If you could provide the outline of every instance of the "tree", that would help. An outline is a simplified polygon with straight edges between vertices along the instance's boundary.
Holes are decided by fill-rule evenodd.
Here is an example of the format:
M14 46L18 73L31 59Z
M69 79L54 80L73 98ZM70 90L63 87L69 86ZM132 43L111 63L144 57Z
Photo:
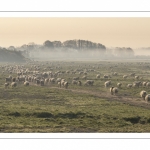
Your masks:
M48 40L43 43L44 47L49 48L54 48L53 42L52 42Z

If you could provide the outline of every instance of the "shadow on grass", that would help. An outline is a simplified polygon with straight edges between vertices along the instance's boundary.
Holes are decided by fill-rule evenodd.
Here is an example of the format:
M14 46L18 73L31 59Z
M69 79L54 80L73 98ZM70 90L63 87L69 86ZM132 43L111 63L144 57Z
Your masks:
M53 119L60 118L67 118L71 119L83 117L85 116L86 118L86 114L84 113L79 112L75 113L71 112L67 113L59 113L55 115L51 114L53 113L45 112L37 112L33 114L35 116L39 118L55 118Z
M125 121L128 121L132 123L133 124L137 124L138 123L143 124L150 123L150 118L142 118L138 116L134 117L124 118Z

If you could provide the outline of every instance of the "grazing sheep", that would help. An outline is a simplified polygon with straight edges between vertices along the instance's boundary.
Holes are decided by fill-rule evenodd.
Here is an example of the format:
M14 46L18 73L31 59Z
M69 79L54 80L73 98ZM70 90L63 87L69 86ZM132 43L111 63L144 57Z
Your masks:
M116 76L119 74L116 72L114 72L113 75Z
M100 74L97 74L96 77L97 79L100 78Z
M16 82L12 82L11 85L11 87L16 87L17 85L17 83Z
M86 80L87 78L87 76L83 76L82 79Z
M61 88L61 82L58 82L59 87Z
M142 85L145 86L146 86L147 82L143 82Z
M127 75L123 75L123 79L126 79L128 76Z
M6 83L4 84L6 89L7 87L8 89L9 84L10 83Z
M77 85L77 81L75 79L74 81L73 79L72 84Z
M106 89L108 87L111 85L111 81L106 81L104 84Z
M144 100L147 94L147 92L143 90L143 91L140 92L141 99L142 97Z
M67 90L68 86L68 82L64 82L64 86Z
M55 78L51 78L49 79L50 83L53 83L54 85L55 81Z
M79 80L79 77L73 77L73 80Z
M135 79L138 80L139 78L139 76L135 76Z
M6 77L8 78L5 78L6 83L7 82L11 82L12 79L10 77Z
M130 88L132 87L132 84L127 84L127 87Z
M66 79L62 79L60 83L61 83L61 86L64 86L65 80Z
M135 73L131 73L130 76L134 77L135 75Z
M40 84L40 80L38 79L36 79L36 84L39 85Z
M146 87L150 87L150 82L147 82L146 85Z
M29 86L29 82L27 81L25 81L24 84L25 86Z
M80 86L82 85L82 82L80 81L79 80L77 84Z
M109 76L107 75L105 75L102 77L106 79L107 78L108 80Z
M93 80L87 80L84 84L84 85L88 85L92 86L94 82Z
M48 84L49 82L49 78L46 78L44 82L46 83L44 84Z
M110 90L111 95L116 95L118 92L118 88L116 87L111 87Z
M141 84L141 82L134 82L132 85L132 87L138 87L138 89Z
M150 94L147 94L145 98L145 99L148 103L150 100Z
M122 85L122 83L117 83L117 87L121 87Z
M61 78L57 78L56 82L59 83L57 82L61 82Z
M16 78L14 76L12 79L12 82L16 82Z
M40 85L43 86L44 86L44 80L40 80Z

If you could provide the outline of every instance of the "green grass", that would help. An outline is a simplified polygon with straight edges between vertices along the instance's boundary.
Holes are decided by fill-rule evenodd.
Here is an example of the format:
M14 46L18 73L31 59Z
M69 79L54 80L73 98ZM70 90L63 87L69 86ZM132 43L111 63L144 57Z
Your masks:
M0 132L10 132L14 133L19 132L56 132L72 132L70 133L79 132L139 132L150 132L150 110L139 106L132 106L127 103L122 103L115 99L111 100L111 96L108 88L104 88L104 82L108 80L101 78L96 80L96 72L88 72L87 78L94 80L94 85L91 87L82 86L80 87L75 85L69 84L69 88L66 90L51 88L51 86L58 87L57 84L42 87L40 86L34 86L24 87L23 85L19 85L15 88L4 89L5 77L9 76L8 75L7 71L3 74L1 74L2 68L0 68ZM130 64L130 66L127 62L127 67L123 69L123 65L116 62L107 63L105 62L76 62L70 66L70 62L66 62L65 65L62 62L62 70L67 70L80 68L82 69L89 68L89 70L93 66L99 66L100 68L95 70L100 72L102 74L101 77L105 74L111 74L109 67L113 65L114 72L118 72L120 74L117 76L112 76L111 80L113 85L116 86L117 82L120 82L124 85L119 90L118 96L124 96L133 98L137 101L141 102L143 101L139 96L140 91L144 89L143 87L137 88L133 88L129 89L125 86L129 83L133 83L134 80L132 76L125 80L121 77L125 74L129 74L133 72L140 76L144 77L143 81L145 80L149 80L150 78L149 74L145 74L145 71L148 71L144 64L140 66L136 63ZM82 77L83 75L76 74L74 75L70 74L66 75L62 75L70 84L71 82L73 77L77 76ZM82 93L83 91L87 91L101 93L106 94L109 99L104 97L103 98L93 94L88 93ZM44 67L50 66L54 68L53 72L60 70L55 68L59 62L53 62L53 64L44 64ZM70 89L81 91L81 92L76 92L69 90ZM146 88L145 90L150 94L150 89ZM117 63L119 67L114 67ZM86 81L81 79L82 82ZM14 73L13 76L17 76ZM87 66L90 64L92 66Z

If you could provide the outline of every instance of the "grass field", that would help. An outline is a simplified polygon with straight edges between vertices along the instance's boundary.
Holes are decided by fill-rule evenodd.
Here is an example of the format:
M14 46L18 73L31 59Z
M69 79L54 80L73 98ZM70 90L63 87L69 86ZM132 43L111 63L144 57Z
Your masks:
M80 76L82 82L86 81L81 78L84 75L74 74L63 74L61 77L66 79L70 83L68 89L58 88L58 84L53 84L46 86L41 86L31 85L28 87L23 86L23 84L20 84L15 88L4 89L5 78L10 74L6 71L2 75L4 68L0 67L0 132L10 132L14 133L19 132L27 133L38 132L42 133L45 132L64 132L79 133L84 132L88 133L95 132L103 133L110 132L150 132L150 104L141 99L139 95L140 91L144 89L150 94L150 89L143 87L127 89L126 85L136 80L131 76L124 80L122 76L126 74L128 75L133 72L143 78L139 81L150 81L150 63L148 62L116 62L102 61L96 62L52 62L48 63L42 62L43 64L40 71L45 71L42 69L52 70L47 67L53 68L53 72L60 70L62 71L80 69L94 69L94 71L87 71L87 79L91 79L95 81L93 86L79 86L71 84L72 77ZM117 72L119 76L112 76L111 80L114 87L119 81L123 84L121 89L119 89L119 93L115 96L110 94L109 89L104 87L104 83L107 79L102 78L105 73L111 75L112 72ZM96 74L101 73L101 78L96 80ZM24 65L30 69L31 64ZM59 70L56 66L60 66ZM15 72L12 76L16 76ZM36 64L41 66L41 63ZM5 64L0 64L1 67Z

